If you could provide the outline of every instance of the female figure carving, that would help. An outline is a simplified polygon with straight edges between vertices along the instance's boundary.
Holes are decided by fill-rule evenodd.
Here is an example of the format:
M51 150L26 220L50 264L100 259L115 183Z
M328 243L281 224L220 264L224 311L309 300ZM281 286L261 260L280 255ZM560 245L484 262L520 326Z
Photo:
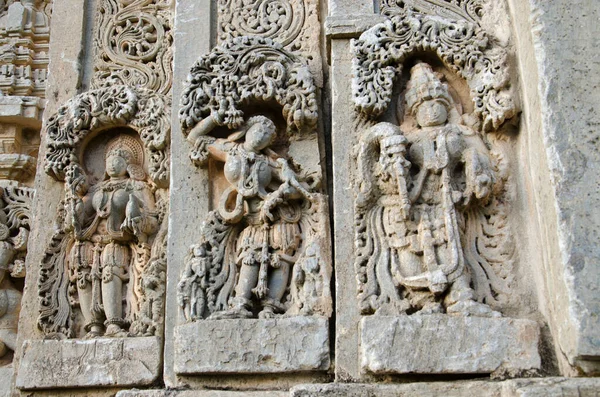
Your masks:
M209 318L252 318L258 313L259 318L270 318L287 310L283 299L289 287L292 268L297 261L306 242L306 208L317 201L316 194L310 192L311 187L292 167L285 158L281 157L270 148L276 136L276 127L271 120L262 115L249 118L243 129L230 135L227 139L216 139L206 135L212 128L210 124L199 123L200 131L191 131L199 137L196 143L200 159L205 162L209 157L217 161L224 162L224 176L229 184L219 199L218 208L211 213L205 225L201 244L194 246L179 286L179 298L185 317L189 319L202 318L205 311L212 314Z
M146 175L142 167L143 155L141 145L132 137L121 135L108 142L105 154L105 179L90 187L86 177L77 165L67 170L67 220L75 240L68 257L72 282L76 282L78 298L88 337L103 335L108 336L125 336L128 325L139 310L139 276L150 255L149 236L156 232L158 225L153 192L146 180ZM124 314L123 297L127 301L127 308Z
M490 197L495 177L486 145L474 131L456 122L458 115L446 86L436 77L428 63L418 63L412 70L406 93L407 110L416 118L416 128L404 134L399 127L389 123L380 123L372 127L360 143L359 168L361 183L356 205L359 225L357 242L359 255L357 262L360 304L362 312L399 313L462 313L467 315L498 316L486 305L475 301L468 270L463 246L464 212L470 206L483 205ZM378 153L379 157L375 165L370 162Z

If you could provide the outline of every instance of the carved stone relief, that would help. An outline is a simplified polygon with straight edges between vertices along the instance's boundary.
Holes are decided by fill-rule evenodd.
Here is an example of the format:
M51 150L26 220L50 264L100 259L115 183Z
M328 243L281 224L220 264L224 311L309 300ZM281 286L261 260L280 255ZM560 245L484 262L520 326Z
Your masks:
M0 10L0 67L0 89L4 95L27 96L33 96L43 98L45 94L47 73L50 28L51 0L24 0L2 2L3 6Z
M359 310L364 315L390 316L381 321L364 316L361 321L362 370L374 373L444 373L526 371L538 369L537 326L529 320L500 320L503 306L510 298L514 276L515 245L506 216L509 204L508 168L501 150L497 150L486 132L495 132L518 112L511 96L505 50L494 42L478 24L481 13L480 3L471 1L417 1L385 2L382 12L391 18L370 29L353 42L353 100L359 116L356 125L360 135L356 147L355 247ZM500 340L479 340L476 335L467 341L467 333L460 331L455 342L460 346L467 344L474 349L470 353L455 351L454 342L435 339L445 326L467 330L467 317L482 317L480 329L496 328L508 338L520 339L519 334L537 335L534 344L523 342L497 349L494 353L485 349L485 342L500 346ZM387 335L397 335L409 343L434 344L442 357L448 355L457 359L424 365L407 357L405 352L373 342L373 332L385 323ZM452 86L443 80L454 73L465 79L468 87ZM396 120L388 110L392 103L396 106ZM496 354L505 360L491 364ZM404 67L410 67L410 72L402 74Z
M7 359L16 348L17 330L22 294L22 284L19 280L25 277L25 261L31 216L31 206L34 190L24 187L6 187L0 189L0 243L0 367L4 364L9 365L13 360Z
M389 17L410 12L419 12L424 14L435 15L439 16L448 20L464 20L473 23L478 24L482 17L486 0L379 0L380 13Z
M109 0L101 0L96 16L94 44L95 48L93 86L95 88L119 84L149 89L164 95L169 94L172 84L172 29L173 23L172 18L173 0L135 0L131 1Z
M313 338L308 361L298 361L298 366L286 365L285 370L233 360L216 372L287 372L328 369L329 363L326 323L315 317L329 317L332 309L330 290L331 268L329 249L326 196L320 193L321 172L309 172L310 165L300 163L290 156L299 138L308 142L317 150L315 125L317 121L316 88L305 61L283 49L281 44L265 38L239 37L225 43L199 59L192 69L188 87L184 92L180 117L183 130L194 147L190 157L197 166L209 166L210 179L220 178L215 170L221 169L223 182L213 209L203 223L200 242L191 247L178 287L178 300L184 321L207 323L199 327L212 327L207 322L228 319L261 319L259 324L238 322L240 329L270 327L283 330L290 326L278 318L294 316L313 316L315 320L298 320L304 330L316 330L306 340ZM184 325L179 331L177 369L180 373L213 372L203 361L191 368L186 357L197 357L181 338L193 332ZM285 351L295 342L291 340L277 342ZM204 361L212 359L210 354L202 354Z
M39 279L40 310L39 327L47 335L59 334L63 337L142 336L162 336L166 263L165 258L168 172L169 156L169 101L161 95L143 89L115 86L84 93L68 102L47 122L48 146L46 154L46 172L56 179L65 181L65 193L57 219L57 229L41 263ZM99 132L111 140L104 141L103 151L98 152L99 145L83 145Z
M404 63L409 57L418 53L433 53L442 60L445 66L466 80L470 88L475 115L482 120L477 129L486 132L496 130L507 120L515 116L518 110L512 98L506 52L504 48L493 44L493 40L475 23L464 20L452 20L425 14L408 9L405 13L393 16L385 22L377 25L362 34L360 39L353 41L353 97L356 108L368 118L380 116L389 104L396 75L401 73Z
M218 0L218 15L219 43L224 43L233 38L244 36L251 36L270 39L283 45L286 50L297 54L306 59L318 86L321 86L322 70L320 51L319 29L320 25L318 7L320 2L313 0L279 0L275 1L265 0Z
M331 308L328 288L330 264L322 262L320 235L323 231L319 216L325 209L324 196L318 193L320 178L303 173L294 160L274 151L273 143L281 133L270 118L260 114L245 119L242 107L253 102L274 100L281 106L288 133L308 133L317 121L316 90L310 73L300 59L282 49L280 45L268 39L242 37L230 41L199 60L192 70L190 83L184 94L180 116L184 131L189 131L188 138L195 145L191 157L196 165L205 166L210 158L224 163L225 177L229 184L205 223L202 241L191 249L189 261L179 287L179 298L186 319L255 317L268 318L284 313L329 315ZM224 139L210 136L211 131L221 125L238 130Z
M446 85L440 81L429 64L420 62L413 66L405 95L406 112L415 118L416 126L409 132L391 123L382 122L375 125L362 135L358 148L358 195L355 203L357 216L357 266L359 285L359 304L363 313L463 313L467 315L494 316L500 315L479 301L495 302L497 295L509 292L506 278L510 279L510 254L501 237L504 225L496 220L495 207L488 204L503 190L502 181L497 175L498 166L480 135L464 124ZM471 277L476 289L471 288Z

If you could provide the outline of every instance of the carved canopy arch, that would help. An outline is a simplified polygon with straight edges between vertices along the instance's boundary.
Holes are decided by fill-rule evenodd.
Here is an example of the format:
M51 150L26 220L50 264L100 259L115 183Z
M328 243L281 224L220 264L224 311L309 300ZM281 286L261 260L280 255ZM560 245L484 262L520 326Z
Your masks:
M352 43L353 59L353 79L352 84L353 98L356 109L368 118L376 118L384 112L391 99L395 76L401 73L404 61L410 56L420 52L428 52L436 54L449 69L457 73L466 80L469 85L476 115L480 117L483 131L497 130L504 121L513 117L518 112L509 92L510 85L505 50L493 44L483 29L476 24L465 20L452 21L442 18L409 11L405 14L396 16L369 29Z
M267 38L244 36L229 40L222 45L216 47L209 53L199 58L192 68L188 80L188 85L183 94L180 112L180 121L185 134L204 118L211 116L217 125L226 126L231 129L240 127L244 122L242 107L255 101L275 101L283 107L282 112L287 124L288 132L309 130L316 125L318 115L315 85L311 74L303 59L284 50L282 45Z
M129 127L137 131L143 143L149 163L149 173L152 180L160 187L167 187L169 175L169 153L168 149L170 132L170 100L166 97L146 89L118 85L89 91L74 97L61 107L48 121L45 128L48 139L45 168L46 172L57 180L64 180L66 167L78 161L78 149L87 136L98 130L113 127Z

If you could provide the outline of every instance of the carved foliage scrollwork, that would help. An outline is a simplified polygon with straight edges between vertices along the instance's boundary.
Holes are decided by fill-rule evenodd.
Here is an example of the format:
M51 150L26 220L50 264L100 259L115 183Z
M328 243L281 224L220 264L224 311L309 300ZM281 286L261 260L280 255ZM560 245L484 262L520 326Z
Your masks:
M318 85L321 85L321 66L319 31L318 0L218 0L218 16L219 42L223 43L237 37L246 36L252 36L271 39L283 45L286 50L299 55L307 59L309 67Z
M56 114L49 119L45 127L48 138L45 169L48 174L59 180L64 180L66 168L70 165L78 162L77 148L92 131L108 127L129 126L138 131L148 153L150 175L154 183L161 187L167 187L169 175L169 154L167 148L170 135L170 126L169 117L170 99L159 94L143 89L124 86L115 86L88 91L74 98L59 108Z
M375 118L382 114L390 103L395 76L401 72L405 60L412 55L425 52L433 52L442 60L447 67L466 79L471 91L475 114L481 118L481 127L483 131L497 130L505 120L512 118L518 112L509 92L510 84L505 50L492 44L488 36L477 24L463 20L453 21L410 11L405 14L395 16L363 33L359 39L353 41L353 79L352 83L353 99L356 107L365 117Z
M184 131L188 131L204 118L210 115L217 125L226 126L231 129L240 127L245 119L241 107L253 101L275 101L282 106L282 112L288 126L288 132L301 131L310 131L317 123L317 112L316 89L312 76L305 63L298 57L285 51L281 45L269 39L253 37L239 37L225 43L199 59L191 69L189 80L181 101L180 120Z
M272 39L286 46L293 42L301 32L305 21L305 2L301 0L279 0L275 1L259 0L255 1L231 0L218 0L220 24L220 41L226 41L232 38L242 36L258 36Z
M94 74L92 84L94 88L119 84L146 88L165 95L169 93L172 83L172 16L173 0L135 0L131 1L103 0L100 5L97 15L96 27L94 40L96 49L94 64Z
M381 14L389 17L410 12L419 12L424 14L435 15L451 20L459 20L463 19L470 22L478 24L482 17L484 5L486 0L380 0L380 6Z

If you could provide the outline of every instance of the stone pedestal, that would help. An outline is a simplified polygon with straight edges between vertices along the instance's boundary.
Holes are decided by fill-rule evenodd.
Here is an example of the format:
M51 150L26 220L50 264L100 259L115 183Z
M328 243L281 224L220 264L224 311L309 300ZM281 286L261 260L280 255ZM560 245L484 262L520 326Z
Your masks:
M143 337L138 338L125 338L82 340L28 340L23 343L21 363L15 386L20 389L38 389L101 386L140 386L152 384L158 377L161 371L160 340L156 337Z
M489 318L440 315L419 315L395 317L377 316L364 317L360 324L360 354L362 371L378 374L407 374L411 373L430 374L492 373L498 371L508 371L512 373L540 369L541 361L537 350L539 339L539 327L534 321L505 318Z
M320 317L298 317L263 320L258 319L211 320L199 321L177 327L175 333L175 373L188 375L216 373L224 374L229 373L289 373L327 370L330 365L328 320Z

